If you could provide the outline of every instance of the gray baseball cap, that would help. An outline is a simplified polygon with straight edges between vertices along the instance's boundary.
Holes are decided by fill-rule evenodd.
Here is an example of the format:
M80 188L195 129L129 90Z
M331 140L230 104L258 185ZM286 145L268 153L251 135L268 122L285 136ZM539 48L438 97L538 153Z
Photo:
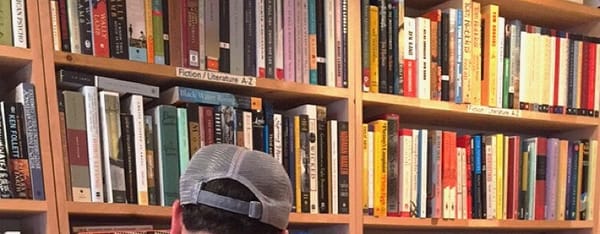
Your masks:
M269 224L282 230L286 229L291 208L292 198L291 184L286 172L281 164L271 156L262 152L254 151L233 145L223 144L214 144L202 148L194 154L185 171L180 178L180 205L193 204L201 204L254 218L265 224ZM229 179L237 181L246 187L256 196L258 201L252 201L248 202L217 194L202 189L204 184L217 179Z

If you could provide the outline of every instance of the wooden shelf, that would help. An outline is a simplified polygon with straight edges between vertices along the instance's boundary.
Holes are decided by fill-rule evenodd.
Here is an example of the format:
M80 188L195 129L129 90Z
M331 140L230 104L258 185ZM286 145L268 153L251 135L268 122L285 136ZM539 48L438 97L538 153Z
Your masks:
M473 0L481 3L482 7L489 4L496 4L500 6L500 15L509 19L520 19L525 23L560 29L567 29L584 24L600 20L600 10L589 6L575 3L564 0ZM447 0L421 0L419 1L405 1L407 7L422 10L429 9Z
M502 116L470 112L467 104L458 104L447 102L420 99L384 94L363 93L363 112L367 121L369 117L384 113L397 113L401 115L401 122L406 123L435 126L448 126L478 130L503 131L509 132L534 133L541 133L539 132L551 133L593 127L597 125L600 120L596 118L582 116L578 116L544 113L529 111L520 111L522 117Z
M21 199L0 199L0 216L5 217L3 216L16 217L28 215L33 214L47 213L48 209L48 205L46 201L25 200Z
M201 80L197 79L176 77L176 71L177 67L165 65L149 64L140 62L109 58L96 57L88 55L75 54L62 52L55 52L55 64L59 67L63 67L82 71L87 73L107 76L132 81L136 81L159 86L162 88L167 88L174 85L180 85L184 86L228 92L245 95L255 95L275 101L283 105L291 106L308 102L319 104L326 104L336 100L347 99L352 96L351 89L327 87L323 86L311 85L268 79L257 79L256 86L252 87Z
M370 216L363 217L364 225L366 229L414 229L438 229L485 230L544 230L560 230L591 229L593 226L593 221L540 221L510 220L453 220L431 219L404 218L394 217L377 218Z
M13 72L21 68L26 66L31 63L33 56L32 50L30 49L13 47L11 46L0 45L0 72L5 73Z
M143 206L127 204L91 203L74 202L67 202L67 206L66 208L69 215L80 216L109 217L135 217L157 219L171 219L171 207L151 206ZM350 215L314 214L306 214L290 213L290 223L303 225L308 224L348 224L350 221Z

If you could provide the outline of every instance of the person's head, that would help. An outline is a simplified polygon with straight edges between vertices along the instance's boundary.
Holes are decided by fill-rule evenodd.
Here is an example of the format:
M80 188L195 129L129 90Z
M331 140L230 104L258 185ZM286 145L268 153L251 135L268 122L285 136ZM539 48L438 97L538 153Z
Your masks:
M212 234L236 234L246 233L277 234L284 233L287 227L292 197L291 185L288 176L280 163L268 154L232 145L216 144L204 147L194 154L185 172L181 175L179 184L180 200L173 203L173 215L171 225L171 233Z

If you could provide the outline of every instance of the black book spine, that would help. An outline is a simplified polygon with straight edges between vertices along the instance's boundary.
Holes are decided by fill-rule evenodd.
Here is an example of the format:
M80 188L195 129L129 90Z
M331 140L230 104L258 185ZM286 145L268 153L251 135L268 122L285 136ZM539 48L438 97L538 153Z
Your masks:
M275 78L275 17L275 0L265 0L264 6L265 8L264 14L265 16L265 46L266 52L265 50L266 68L266 78Z
M443 12L442 14L441 31L442 29L441 38L441 46L439 49L441 52L441 66L442 74L441 89L442 87L441 94L441 101L450 101L450 91L449 68L450 66L449 61L449 12Z
M264 114L263 112L256 111L252 111L252 118L253 140L253 150L266 152L265 151L263 143L264 139L264 137L263 139L264 133L264 127L265 123Z
M394 36L393 35L393 12L392 1L386 1L387 7L386 19L387 23L387 52L387 71L383 71L387 73L387 86L386 93L390 94L394 94L394 63L396 62L394 59L394 48L393 44L397 44L397 40L393 41Z
M170 61L169 32L169 11L168 4L169 0L162 0L163 18L163 31L164 49L165 61L165 65L170 65Z
M215 144L219 144L224 143L223 134L223 122L221 109L218 106L214 108L214 142Z
M235 119L236 117L235 126L235 143L237 146L244 147L244 119L243 121L244 110L238 109L237 109L235 113Z
M80 29L81 49L81 53L84 54L93 55L92 29L91 10L89 0L78 0L78 7L79 25Z
M3 121L4 121L3 115L0 114L0 198L11 198L13 193L13 189L11 183L10 166L7 149L5 132L4 125Z
M479 210L481 206L480 199L480 183L481 175L476 173L476 166L477 168L475 157L475 152L479 148L475 146L476 141L474 136L471 140L470 149L471 161L468 163L471 163L471 171L469 172L472 176L472 188L471 192L472 200L472 218L477 219L481 218Z
M574 87L575 77L575 72L577 68L575 66L575 41L570 36L568 40L569 41L568 60L568 75L567 104L567 114L574 114L574 109L576 108L575 103L574 93L575 93Z
M512 38L511 29L511 24L507 22L505 25L504 36L505 34L504 47L504 76L507 76L509 81L509 87L512 86L511 71L510 63L511 53L511 36ZM508 88L508 93L507 108L512 109L514 108L514 89L512 89ZM553 79L554 77L550 78Z
M274 118L273 113L274 115L273 105L271 102L267 102L263 101L263 106L265 122L264 129L263 128L264 133L263 137L265 137L263 143L265 152L272 156L274 156Z
M219 24L220 28L219 33L220 46L219 67L219 71L221 72L230 73L230 47L229 45L230 41L229 16L230 12L229 11L229 0L219 0Z
M391 0L379 0L378 5L379 9L379 77L372 77L375 79L379 79L379 93L387 93L388 87L387 81L388 61L387 63L388 57L388 48L387 50L388 42L388 34L387 29L388 31L387 16L387 4L386 2Z
M310 171L309 173L310 164L309 153L310 149L309 145L310 143L309 120L307 115L300 115L300 135L299 133L300 141L300 155L301 171L296 173L301 173L300 185L301 187L295 189L300 189L301 197L301 206L300 208L302 213L310 213Z
M387 187L387 198L388 202L387 207L387 212L389 213L400 214L400 208L398 204L400 203L399 198L400 194L398 194L399 176L398 153L399 155L398 146L398 139L399 121L392 118L387 118L388 127L387 136L388 140L387 149ZM428 194L429 194L433 191L431 186L427 186ZM431 179L429 179L429 184L431 184ZM429 210L431 210L431 206L429 205ZM428 201L427 204L431 204Z
M121 142L123 151L123 155L125 172L126 194L127 203L132 204L137 204L137 193L136 170L135 160L134 145L135 143L133 129L133 116L128 114L120 113L121 123L121 133L122 131Z
M288 139L285 141L287 142L288 154L283 157L288 159L288 163L286 169L288 173L292 187L292 207L291 212L296 212L297 207L296 206L296 179L295 174L296 176L295 165L296 160L295 141L295 116L286 116Z
M78 89L84 86L95 86L95 81L94 76L89 74L72 71L60 69L58 73L58 84L61 88L70 89Z
M291 117L283 115L282 130L282 135L283 143L282 141L283 149L283 156L282 160L283 166L289 176L290 170L289 171L290 162L290 156L291 158L289 146L290 148L290 134L289 130L290 126L289 124L290 118Z
M13 179L14 197L19 198L30 199L32 196L32 192L27 152L23 129L23 106L19 103L15 103L3 102L5 137L6 135L6 147L8 148L11 174Z
M342 121L338 121L338 143L339 141L338 150L339 155L338 166L338 212L341 214L349 214L349 129L348 122Z
M71 52L70 37L70 33L68 24L67 5L66 0L58 0L59 8L60 34L61 32L61 50L67 52Z
M329 213L329 185L328 181L329 175L328 170L329 166L328 159L327 129L327 121L321 120L317 120L317 144L318 153L317 157L318 163L318 195L319 213Z
M257 72L256 65L256 27L256 0L248 0L244 2L244 75L253 77L257 77L256 70Z
M108 19L109 32L110 56L112 57L122 59L129 59L128 38L127 32L126 17L126 9L125 0L108 0L108 12L109 10Z
M481 219L486 219L487 217L487 200L486 198L487 194L486 190L487 186L486 179L486 174L487 172L485 158L486 153L485 148L484 137L482 136L480 151L481 151L481 175L480 179L481 183L480 189L481 203Z
M402 73L400 66L402 61L399 61L400 57L399 56L399 48L401 48L398 42L399 36L399 22L398 18L399 12L399 3L393 3L391 12L392 18L392 32L391 39L392 63L391 68L392 66L392 81L391 79L392 88L391 93L396 94L400 94L400 90L402 90L402 85L400 82L400 77Z
M580 183L581 189L581 194L578 196L580 204L580 210L578 210L580 220L587 220L588 218L586 215L586 210L591 208L585 206L590 203L586 200L590 198L588 191L588 180L590 179L588 173L590 169L590 140L585 139L580 141L583 143L583 148L580 150L583 150L582 173L581 184Z
M326 53L325 22L325 0L316 0L316 27L317 49L317 83L320 85L327 85L326 68Z

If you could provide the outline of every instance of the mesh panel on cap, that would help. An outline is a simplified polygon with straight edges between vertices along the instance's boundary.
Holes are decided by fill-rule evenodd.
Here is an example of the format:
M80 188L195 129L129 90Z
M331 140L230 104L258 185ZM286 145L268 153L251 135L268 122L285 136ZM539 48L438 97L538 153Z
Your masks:
M282 165L277 162L274 158L262 152L252 151L233 145L218 144L204 147L195 154L190 161L188 167L180 179L180 194L181 204L196 204L200 183L210 181L216 179L229 178L238 181L249 189L258 199L263 204L261 222L266 223L281 229L285 229L287 225L291 206L292 193L289 179ZM232 161L237 159L237 163Z

